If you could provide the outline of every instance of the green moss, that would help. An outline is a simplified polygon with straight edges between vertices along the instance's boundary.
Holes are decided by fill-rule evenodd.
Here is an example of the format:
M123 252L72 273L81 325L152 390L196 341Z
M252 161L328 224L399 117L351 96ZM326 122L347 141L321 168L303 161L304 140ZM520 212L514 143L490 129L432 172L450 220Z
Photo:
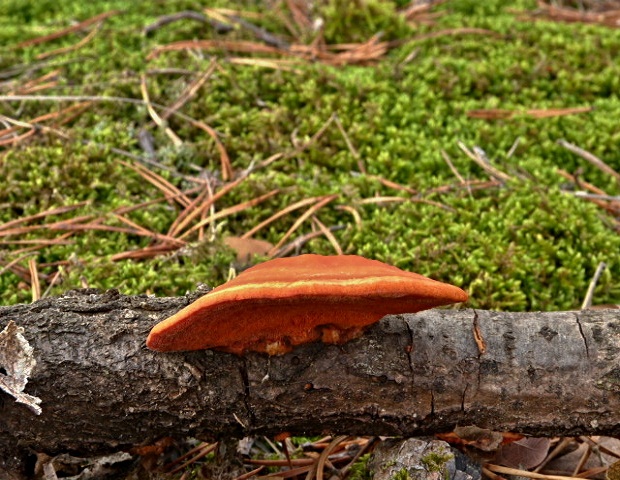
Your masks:
M410 477L409 473L406 468L403 467L402 469L398 471L395 475L392 476L392 480L411 480L411 475Z
M324 32L325 39L330 43L363 42L367 41L371 35L380 34L386 39L390 40L401 37L410 32L402 16L397 14L396 8L397 4L390 1L364 0L331 0L319 2L318 13L323 19L325 25Z
M367 465L370 460L371 454L363 454L358 460L355 464L353 464L349 472L349 478L352 480L371 480L372 477Z
M278 188L279 195L217 223L214 240L200 242L192 236L188 250L155 259L111 261L113 255L150 246L151 240L141 235L99 230L74 232L61 244L42 247L33 253L43 275L53 276L61 265L64 273L52 293L77 286L118 287L125 293L179 294L201 282L216 285L225 280L234 255L222 246L222 237L241 235L277 211L307 197L338 193L338 198L316 214L325 225L342 227L333 233L345 252L362 254L463 286L470 291L472 307L508 310L554 310L578 308L599 260L609 264L595 294L595 303L617 303L620 293L620 241L607 212L562 190L568 187L556 170L580 171L581 177L613 195L620 194L616 180L556 144L561 137L595 154L619 171L617 119L620 115L620 67L615 60L620 52L620 31L589 25L518 21L503 1L454 0L436 8L441 14L432 26L407 25L398 12L404 2L324 0L310 13L323 21L327 42L365 41L381 30L384 38L399 40L377 66L330 66L315 62L300 63L291 71L230 64L226 59L239 53L178 51L146 59L157 46L174 41L201 38L257 41L243 27L222 35L203 23L185 21L168 24L145 36L142 29L159 15L202 7L192 1L176 1L153 4L119 2L25 2L10 0L0 14L1 95L56 69L58 84L40 95L87 95L99 97L80 116L52 130L0 151L0 222L8 222L64 205L82 205L73 211L28 222L29 231L0 238L0 303L28 302L31 290L19 272L1 269L23 255L24 241L57 239L64 231L47 228L50 223L86 215L122 227L112 214L120 208L162 198L162 192L120 162L146 156L137 137L143 130L153 135L154 158L167 169L150 168L183 191L195 186L186 176L201 175L221 186L219 150L211 137L179 115L169 116L167 124L184 142L175 147L163 130L155 126L141 100L140 82L143 74L152 102L170 106L216 55L219 68L180 112L217 130L238 172L281 152L289 155L257 171L215 205L219 211ZM73 23L120 7L124 13L109 17L90 43L42 61L39 54L76 44L85 34L75 33L40 44L15 49L21 41L55 32ZM441 157L444 149L463 179L486 181L489 175L462 153L456 141L483 148L495 166L512 177L505 185L467 191ZM526 109L589 106L595 107L591 113L535 120L524 113L499 122L468 118L467 111L486 108ZM130 221L164 235L181 211L180 205L161 201L126 214ZM2 114L24 121L68 107L75 101L2 102ZM283 7L251 21L288 41L296 40L280 19L290 13ZM363 203L372 197L406 195L379 182L376 175L419 192L415 202ZM304 210L295 211L254 235L276 244ZM357 160L333 122L314 143L298 151L336 113L369 175L360 174ZM499 35L419 36L425 33L464 26L489 29ZM334 253L331 243L321 236L304 245L301 252ZM240 10L266 11L260 4L219 2ZM510 3L512 9L536 8L533 0ZM350 212L337 206L356 208L362 220L359 228ZM307 221L294 235L309 233L312 228ZM521 143L512 156L506 154L518 137ZM300 39L308 42L315 34L307 31ZM27 257L17 263L26 269Z
M432 452L419 459L425 468L429 472L446 473L446 463L453 459L454 455L448 452L444 453Z

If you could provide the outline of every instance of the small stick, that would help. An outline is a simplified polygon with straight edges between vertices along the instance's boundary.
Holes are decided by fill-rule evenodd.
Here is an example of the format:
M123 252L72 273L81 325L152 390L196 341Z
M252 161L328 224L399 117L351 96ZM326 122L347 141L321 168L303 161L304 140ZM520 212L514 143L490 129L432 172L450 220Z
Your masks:
M451 160L446 151L442 149L441 151L440 151L443 158L455 176L458 178L461 183L465 183L465 180L460 174L453 164Z
M513 144L507 153L507 158L511 158L514 153L518 147L520 143L520 137L517 137L514 142Z
M91 18L67 28L51 34L27 40L16 45L14 48L20 48L35 45L60 38L66 35L80 30L94 23L97 23L111 16L122 13L122 10L112 10L95 16Z
M273 258L278 258L286 256L292 251L301 249L302 246L309 241L324 234L320 230L316 230L303 235L299 237L287 244L282 247L272 255L269 255ZM332 231L340 230L346 227L342 225L337 225L328 228Z
M294 210L311 204L324 197L310 197L302 200L290 205L271 216L267 219L255 226L250 230L241 236L245 239L252 237L254 234L267 225L289 213Z
M40 284L38 276L38 271L36 261L34 258L30 258L28 262L31 280L32 299L33 303L41 298L41 291Z
M87 34L84 38L74 45L69 46L42 53L36 56L37 60L42 60L49 57L66 53L79 49L93 39L100 30L103 24L103 21L100 21L95 27L92 31Z
M515 475L529 478L545 480L574 480L578 477L565 476L551 475L547 475L514 468L504 467L499 465L489 464L485 464L485 468L493 472L504 473L510 475Z
M584 466L590 457L592 453L592 447L590 444L586 444L586 446L585 450L582 454L581 457L575 466L572 472L572 476L577 476L582 470Z
M584 310L589 309L591 306L595 288L601 275L606 267L606 265L604 262L600 262L590 282L586 295L582 304L581 309Z
M347 205L340 205L335 207L335 209L343 211L345 211L351 214L355 222L356 227L359 229L362 227L362 219L360 214L354 207Z
M284 50L288 50L290 46L287 42L275 36L263 28L257 26L252 23L247 21L240 17L233 15L229 15L227 18L242 27L248 30L258 39L268 45Z
M215 29L217 33L227 33L234 28L223 23L209 18L205 15L196 11L186 10L173 14L160 16L152 23L143 28L143 33L147 35L160 28L168 24L184 19L188 19L204 23L208 23Z
M322 232L331 244L336 252L337 255L342 255L343 251L340 245L335 237L331 231L313 214L312 220L318 227Z
M213 58L205 72L200 75L196 80L188 85L177 99L167 110L163 112L161 116L163 119L167 119L171 115L178 110L197 93L197 92L206 82L211 76L215 70L217 65L217 59Z
M313 205L297 219L276 245L272 248L268 254L271 257L284 245L286 241L297 228L307 219L314 214L324 206L338 197L339 195L335 194L326 196Z
M251 200L250 200L219 211L215 213L214 209L210 211L210 216L201 220L178 237L181 240L197 230L198 230L209 224L214 225L215 220L237 213L253 206L257 205L279 193L279 189L275 189ZM212 229L212 234L215 234L214 229ZM213 203L211 203L211 208L213 207ZM214 198L214 196L209 198Z
M44 298L48 296L51 290L56 283L60 278L63 272L63 268L59 266L59 268L52 278L48 286L45 291L40 298Z
M471 159L477 164L486 172L492 177L499 180L505 181L510 180L509 176L491 165L485 155L483 155L483 150L478 147L475 147L474 152L470 151L468 147L462 142L458 140L457 144L460 149Z
M333 113L328 119L310 139L309 141L296 148L289 156L293 156L301 153L321 138L325 132L332 122L334 122L336 117L335 113Z
M356 159L360 172L366 174L367 172L365 166L361 160L359 152L356 150L351 141L338 116L336 115L334 119L335 122L346 143L348 148L352 155Z
M617 172L603 161L591 153L577 146L562 139L561 139L556 142L561 146L581 157L604 172L612 176L620 183L620 173Z
M620 196L615 196L598 194L594 194L581 191L577 191L572 194L578 197L589 199L593 199L602 200L613 202L620 202Z
M357 452L354 456L346 466L340 470L339 474L340 478L345 478L349 471L362 455L368 451L373 445L379 441L378 437L370 437L364 445L359 448Z
M141 91L144 102L151 117L156 125L163 129L166 134L172 141L175 147L179 148L183 144L182 140L178 137L170 127L166 125L165 120L161 118L154 108L150 101L146 84L146 77L143 75L141 79Z

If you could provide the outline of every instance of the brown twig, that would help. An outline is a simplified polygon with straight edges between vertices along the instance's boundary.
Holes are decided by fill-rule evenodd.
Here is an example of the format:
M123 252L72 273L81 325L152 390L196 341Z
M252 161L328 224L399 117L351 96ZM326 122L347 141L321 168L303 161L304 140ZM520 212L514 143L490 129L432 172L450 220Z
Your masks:
M376 204L401 203L407 202L418 203L422 203L430 205L441 208L448 211L455 212L455 209L439 202L417 197L384 196L373 197L360 199L357 203L361 205Z
M197 21L203 23L209 23L215 30L218 34L226 33L232 30L232 27L224 23L210 19L205 15L196 11L186 10L172 14L160 16L152 23L144 27L143 32L147 35L168 24L181 20L187 19Z
M471 118L484 119L489 120L506 119L511 118L521 113L525 113L527 115L537 119L548 118L591 112L595 107L574 107L572 108L540 109L528 109L522 112L517 110L497 109L481 109L471 110L467 112L467 116Z
M506 181L510 180L510 176L504 173L498 169L491 165L486 156L482 154L483 152L479 147L475 147L473 152L462 142L458 140L457 144L460 149L471 159L493 178L502 181Z
M162 469L166 474L171 475L179 472L215 450L219 446L217 442L210 444L206 443L202 443L197 446L178 458L162 467Z
M342 255L343 251L341 247L331 230L330 230L313 214L312 219L313 223L320 229L323 234L328 240L334 249L337 255Z
M212 224L216 220L239 212L245 209L257 205L279 193L280 189L276 189L250 200L228 208L222 210L209 216L209 217L202 220L178 237L182 239L199 229L208 224Z
M277 212L262 222L256 225L250 230L243 235L242 234L242 238L249 238L266 226L289 213L297 209L314 203L320 199L325 197L309 197L311 198L304 199L286 207L278 212Z
M204 212L205 212L217 201L245 180L248 176L242 176L237 179L223 186L215 193L209 192L208 184L204 184L205 189L199 197L187 205L185 210L177 217L171 226L168 234L175 237L179 235L186 227L192 221Z
M170 138L176 148L180 147L183 143L182 141L159 115L155 110L150 101L150 100L146 83L146 75L142 75L140 85L141 89L141 93L148 112L155 124L163 130L166 135Z
M583 310L589 309L591 307L595 289L599 279L606 267L606 263L600 262L591 280L586 294L583 302L581 308Z
M273 258L278 258L288 256L291 252L295 250L297 251L301 249L301 247L309 241L324 234L321 230L316 230L300 236L295 239L287 244L283 245L280 249L276 251L270 256ZM334 231L339 230L345 228L345 227L341 225L329 227L329 231Z
M193 97L195 96L198 91L212 75L217 66L217 59L213 58L205 71L201 75L188 85L170 107L169 107L162 113L161 117L164 119L168 119L168 117L178 110Z
M65 206L52 208L39 213L15 219L4 223L0 225L0 232L9 228L13 228L19 225L51 216L70 212L77 209L89 204L88 200L71 205Z
M74 45L73 45L42 53L36 56L37 60L42 60L50 57L66 53L77 50L85 45L93 39L100 30L104 22L100 20L96 25L85 37Z
M61 72L61 69L56 69L37 78L24 83L20 81L15 82L17 89L8 92L9 95L22 94L27 94L53 87L58 84L58 77Z
M534 12L528 13L518 12L522 18L529 20L541 17L557 21L561 21L571 23L579 22L580 23L593 23L603 25L617 29L620 21L620 9L614 9L600 12L594 11L588 11L558 6L551 3L545 2L538 0L538 10Z
M118 160L119 163L133 170L156 187L170 200L175 200L186 208L192 201L182 192L178 188L162 177L154 172L139 164L134 164Z
M407 43L437 38L444 36L473 35L489 35L497 38L501 38L504 36L497 32L488 29L465 27L460 28L448 29L431 32L414 37L406 42Z
M348 149L353 157L356 161L358 166L359 171L364 174L367 173L365 165L362 161L359 153L352 143L337 114L334 119L334 120L340 132L344 139Z
M615 216L620 215L620 200L606 194L606 192L590 183L561 169L557 169L558 174L571 181L579 188L584 188L595 195L589 196L583 193L579 195L579 191L572 194L585 198L595 204L609 212L611 214Z
M64 29L51 34L27 40L15 45L14 48L21 48L36 45L60 38L66 35L83 29L95 23L98 23L114 15L122 13L122 10L112 10L95 16Z
M180 117L188 121L194 126L203 130L213 139L220 154L221 174L223 179L226 180L233 178L234 174L228 154L217 133L213 128L203 122L195 120L184 115Z
M272 34L263 28L259 27L244 19L234 15L228 15L227 18L250 32L259 40L270 46L283 50L287 50L289 47L289 43Z
M442 157L449 167L453 173L458 179L463 185L465 183L465 179L463 178L455 167L446 151L442 149L441 148L440 154L441 152Z
M368 178L379 181L383 185L389 188L391 188L399 191L403 191L411 195L417 195L419 192L413 188L405 186L384 178L376 175L370 175Z
M38 301L41 297L41 289L39 280L37 264L35 258L29 258L28 264L30 275L31 280L32 302Z
M485 464L485 468L493 472L504 473L510 475L515 475L528 478L543 480L576 480L577 477L566 476L548 475L532 472L524 470L500 466L500 465L489 464Z
M273 256L284 244L289 237L295 232L304 221L313 215L324 206L336 199L339 195L335 194L323 197L313 205L297 219L294 223L278 242L270 251L268 254L269 256Z
M556 142L561 146L581 157L596 167L600 170L610 175L616 179L616 181L620 182L620 173L617 172L603 161L591 153L573 144L562 139L561 139Z
M249 53L278 54L285 53L281 49L261 44L255 42L245 41L213 40L184 40L156 47L148 56L147 54L147 60L152 60L164 52L184 50L190 49L207 50L213 49L218 50L231 51Z

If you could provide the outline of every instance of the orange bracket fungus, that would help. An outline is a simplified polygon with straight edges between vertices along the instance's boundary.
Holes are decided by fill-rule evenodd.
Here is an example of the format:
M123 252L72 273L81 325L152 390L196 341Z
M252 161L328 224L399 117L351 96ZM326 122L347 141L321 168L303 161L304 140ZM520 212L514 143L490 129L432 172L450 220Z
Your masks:
M158 324L151 330L146 343L150 349L166 352L206 349L214 349L239 354L248 351L266 352L270 355L284 354L297 345L319 340L325 343L339 344L360 336L365 328L388 314L411 313L447 304L467 301L468 295L459 288L373 260L354 255L326 256L308 254L295 257L274 259L247 269L232 280L214 289L177 313Z

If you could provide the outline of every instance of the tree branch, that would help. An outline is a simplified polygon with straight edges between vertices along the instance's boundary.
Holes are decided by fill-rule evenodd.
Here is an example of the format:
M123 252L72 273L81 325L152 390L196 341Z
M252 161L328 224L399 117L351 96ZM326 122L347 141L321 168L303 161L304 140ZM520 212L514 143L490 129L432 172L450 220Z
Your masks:
M0 390L0 457L16 446L51 453L66 451L84 455L108 452L147 443L164 436L208 438L258 434L271 435L284 431L300 435L331 433L413 436L451 430L458 424L539 435L620 434L620 310L535 313L433 310L417 314L386 317L359 339L340 346L307 344L280 358L254 354L243 357L211 351L163 354L147 350L144 343L151 326L188 304L191 298L159 298L82 290L28 304L0 308L0 332L12 319L22 330L37 360L23 392L41 399L39 416ZM0 365L0 373L10 374L5 365Z

